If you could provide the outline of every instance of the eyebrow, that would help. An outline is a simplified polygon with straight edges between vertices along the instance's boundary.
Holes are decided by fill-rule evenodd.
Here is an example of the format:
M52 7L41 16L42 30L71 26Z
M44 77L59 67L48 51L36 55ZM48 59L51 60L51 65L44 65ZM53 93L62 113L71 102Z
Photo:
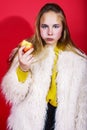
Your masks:
M50 26L46 24L45 24L41 24L41 26Z
M47 24L41 24L41 26L45 26L43 25L48 26L50 25ZM53 24L53 27L55 25L59 26L61 24Z

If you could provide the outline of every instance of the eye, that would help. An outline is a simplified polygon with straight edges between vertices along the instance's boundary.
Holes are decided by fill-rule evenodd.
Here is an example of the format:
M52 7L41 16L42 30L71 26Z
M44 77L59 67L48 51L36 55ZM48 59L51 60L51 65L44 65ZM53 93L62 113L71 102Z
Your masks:
M42 28L44 29L48 27L46 24L42 24L41 27Z
M59 28L60 27L59 24L54 24L53 27L55 28Z

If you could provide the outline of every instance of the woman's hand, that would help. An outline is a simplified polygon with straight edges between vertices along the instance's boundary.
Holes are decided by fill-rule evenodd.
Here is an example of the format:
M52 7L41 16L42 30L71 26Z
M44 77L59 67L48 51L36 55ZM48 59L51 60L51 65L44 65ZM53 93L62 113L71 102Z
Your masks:
M24 54L23 50L25 47L24 46L20 48L18 52L19 65L21 69L21 70L27 72L25 71L29 71L31 63L32 64L34 60L34 58L32 53L34 50L34 48L32 48L25 53Z

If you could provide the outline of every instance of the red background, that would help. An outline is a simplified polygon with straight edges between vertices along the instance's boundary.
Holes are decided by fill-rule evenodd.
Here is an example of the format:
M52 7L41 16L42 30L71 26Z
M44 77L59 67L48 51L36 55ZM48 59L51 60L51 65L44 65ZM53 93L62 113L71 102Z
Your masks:
M32 35L34 31L34 25L35 19L39 10L45 3L50 2L55 2L59 4L63 9L66 15L67 19L67 20L71 34L71 36L76 45L87 54L86 38L87 36L86 26L87 20L86 14L87 10L86 7L87 3L86 0L71 0L73 1L67 0L31 0L33 1L25 0L0 0L0 83L3 76L7 70L8 69L8 65L7 61L10 53L13 48L17 46L20 41ZM8 116L10 108L8 104L6 104L4 96L0 93L0 130L6 130L6 120Z

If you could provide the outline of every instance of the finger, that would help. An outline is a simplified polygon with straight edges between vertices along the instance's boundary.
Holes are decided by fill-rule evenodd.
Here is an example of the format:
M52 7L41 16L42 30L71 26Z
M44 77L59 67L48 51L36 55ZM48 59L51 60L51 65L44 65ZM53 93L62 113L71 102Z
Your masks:
M31 55L25 57L24 55L24 58L27 62L28 61L33 57L32 53Z
M31 54L34 50L34 48L29 49L26 53L25 52L26 56L27 56Z
M23 52L23 49L26 47L24 46L23 46L19 48L19 52Z
M34 57L30 57L32 58L28 61L28 64L32 64L34 61Z
M22 48L21 46L18 52L18 56L20 60L23 54L23 49L26 47L22 46Z
M29 57L28 58L33 56L32 52L33 52L34 49L33 48L27 51L27 52L23 54L23 58L27 59L25 58Z

